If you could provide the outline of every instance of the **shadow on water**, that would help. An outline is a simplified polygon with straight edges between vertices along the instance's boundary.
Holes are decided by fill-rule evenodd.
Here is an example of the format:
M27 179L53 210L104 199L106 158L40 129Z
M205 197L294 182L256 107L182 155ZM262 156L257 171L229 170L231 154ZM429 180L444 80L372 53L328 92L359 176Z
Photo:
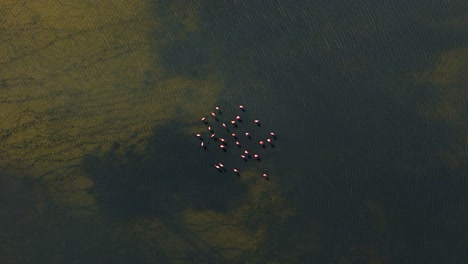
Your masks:
M134 145L124 149L119 143L115 143L113 147L109 152L90 155L85 159L85 167L88 175L95 183L91 191L95 197L100 208L110 216L124 219L150 216L163 218L177 215L177 213L189 208L198 209L209 209L222 212L235 207L240 203L247 186L241 183L238 178L233 175L219 173L206 163L206 158L200 155L197 139L187 137L177 132L180 127L176 124L172 124L159 130L146 144L146 155L135 154Z

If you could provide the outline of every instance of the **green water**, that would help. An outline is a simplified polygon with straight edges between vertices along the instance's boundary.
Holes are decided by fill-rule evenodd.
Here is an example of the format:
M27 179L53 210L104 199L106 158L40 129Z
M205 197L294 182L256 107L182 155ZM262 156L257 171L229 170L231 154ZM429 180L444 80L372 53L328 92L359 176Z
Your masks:
M413 263L465 263L467 180L467 71L468 61L466 8L463 1L383 1L374 3L363 1L238 1L150 2L102 1L98 4L57 5L53 1L20 5L13 1L2 6L0 69L0 184L0 263ZM217 159L230 164L239 158L229 153L200 151L194 133L205 128L198 120L216 105L228 108L244 103L251 115L262 119L261 133L273 128L278 135L276 147L268 151L260 164L245 163L241 177L216 172L211 163ZM258 175L267 170L271 180L267 182Z

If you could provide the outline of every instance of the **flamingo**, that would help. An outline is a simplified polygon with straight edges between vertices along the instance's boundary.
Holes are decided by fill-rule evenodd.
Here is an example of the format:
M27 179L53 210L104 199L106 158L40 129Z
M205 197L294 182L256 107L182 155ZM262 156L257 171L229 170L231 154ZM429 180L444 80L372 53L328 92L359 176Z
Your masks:
M270 132L270 134L275 140L276 138L276 134L274 132Z

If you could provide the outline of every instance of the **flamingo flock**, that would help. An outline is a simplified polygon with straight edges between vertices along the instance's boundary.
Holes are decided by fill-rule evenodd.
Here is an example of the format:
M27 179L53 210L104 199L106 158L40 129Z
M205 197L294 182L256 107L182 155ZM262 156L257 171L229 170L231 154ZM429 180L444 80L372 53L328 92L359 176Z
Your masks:
M208 145L214 145L223 152L233 154L245 162L261 162L261 157L259 153L265 149L275 147L274 142L277 138L275 132L271 131L267 134L263 135L257 131L261 125L261 121L256 118L249 120L245 115L246 109L243 105L239 105L237 114L231 118L224 116L220 106L215 106L214 111L210 112L209 116L200 118L200 120L206 127L205 133L196 133L195 135L200 141L200 148L206 151L208 150ZM220 162L218 162L212 166L221 173L232 173L240 177L242 170L234 165L230 167ZM264 171L259 175L269 181L269 175ZM249 130L249 123L257 125L257 129ZM252 144L257 141L259 144Z

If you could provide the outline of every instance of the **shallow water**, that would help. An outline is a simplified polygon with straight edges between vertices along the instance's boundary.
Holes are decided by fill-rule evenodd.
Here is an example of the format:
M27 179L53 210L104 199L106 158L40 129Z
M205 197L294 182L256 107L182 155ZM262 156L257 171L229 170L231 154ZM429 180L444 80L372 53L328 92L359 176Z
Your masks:
M198 1L191 3L141 1L137 3L102 1L96 6L77 4L62 6L46 1L43 5L6 3L2 41L5 51L0 57L0 139L0 181L3 189L0 204L4 224L0 225L0 263L74 262L117 263L465 263L467 167L466 78L468 55L464 1L428 2L386 1L377 3L336 1L298 1ZM199 118L221 105L224 116L234 117L239 103L247 107L238 130L252 130L255 137L244 145L262 156L261 162L243 161L232 142L224 153L212 141L205 152L194 134L205 129ZM257 137L273 130L278 136L274 148L260 148ZM218 172L212 165L218 162L240 169L240 175ZM261 128L248 121L259 117ZM269 172L270 182L261 178L262 172Z

